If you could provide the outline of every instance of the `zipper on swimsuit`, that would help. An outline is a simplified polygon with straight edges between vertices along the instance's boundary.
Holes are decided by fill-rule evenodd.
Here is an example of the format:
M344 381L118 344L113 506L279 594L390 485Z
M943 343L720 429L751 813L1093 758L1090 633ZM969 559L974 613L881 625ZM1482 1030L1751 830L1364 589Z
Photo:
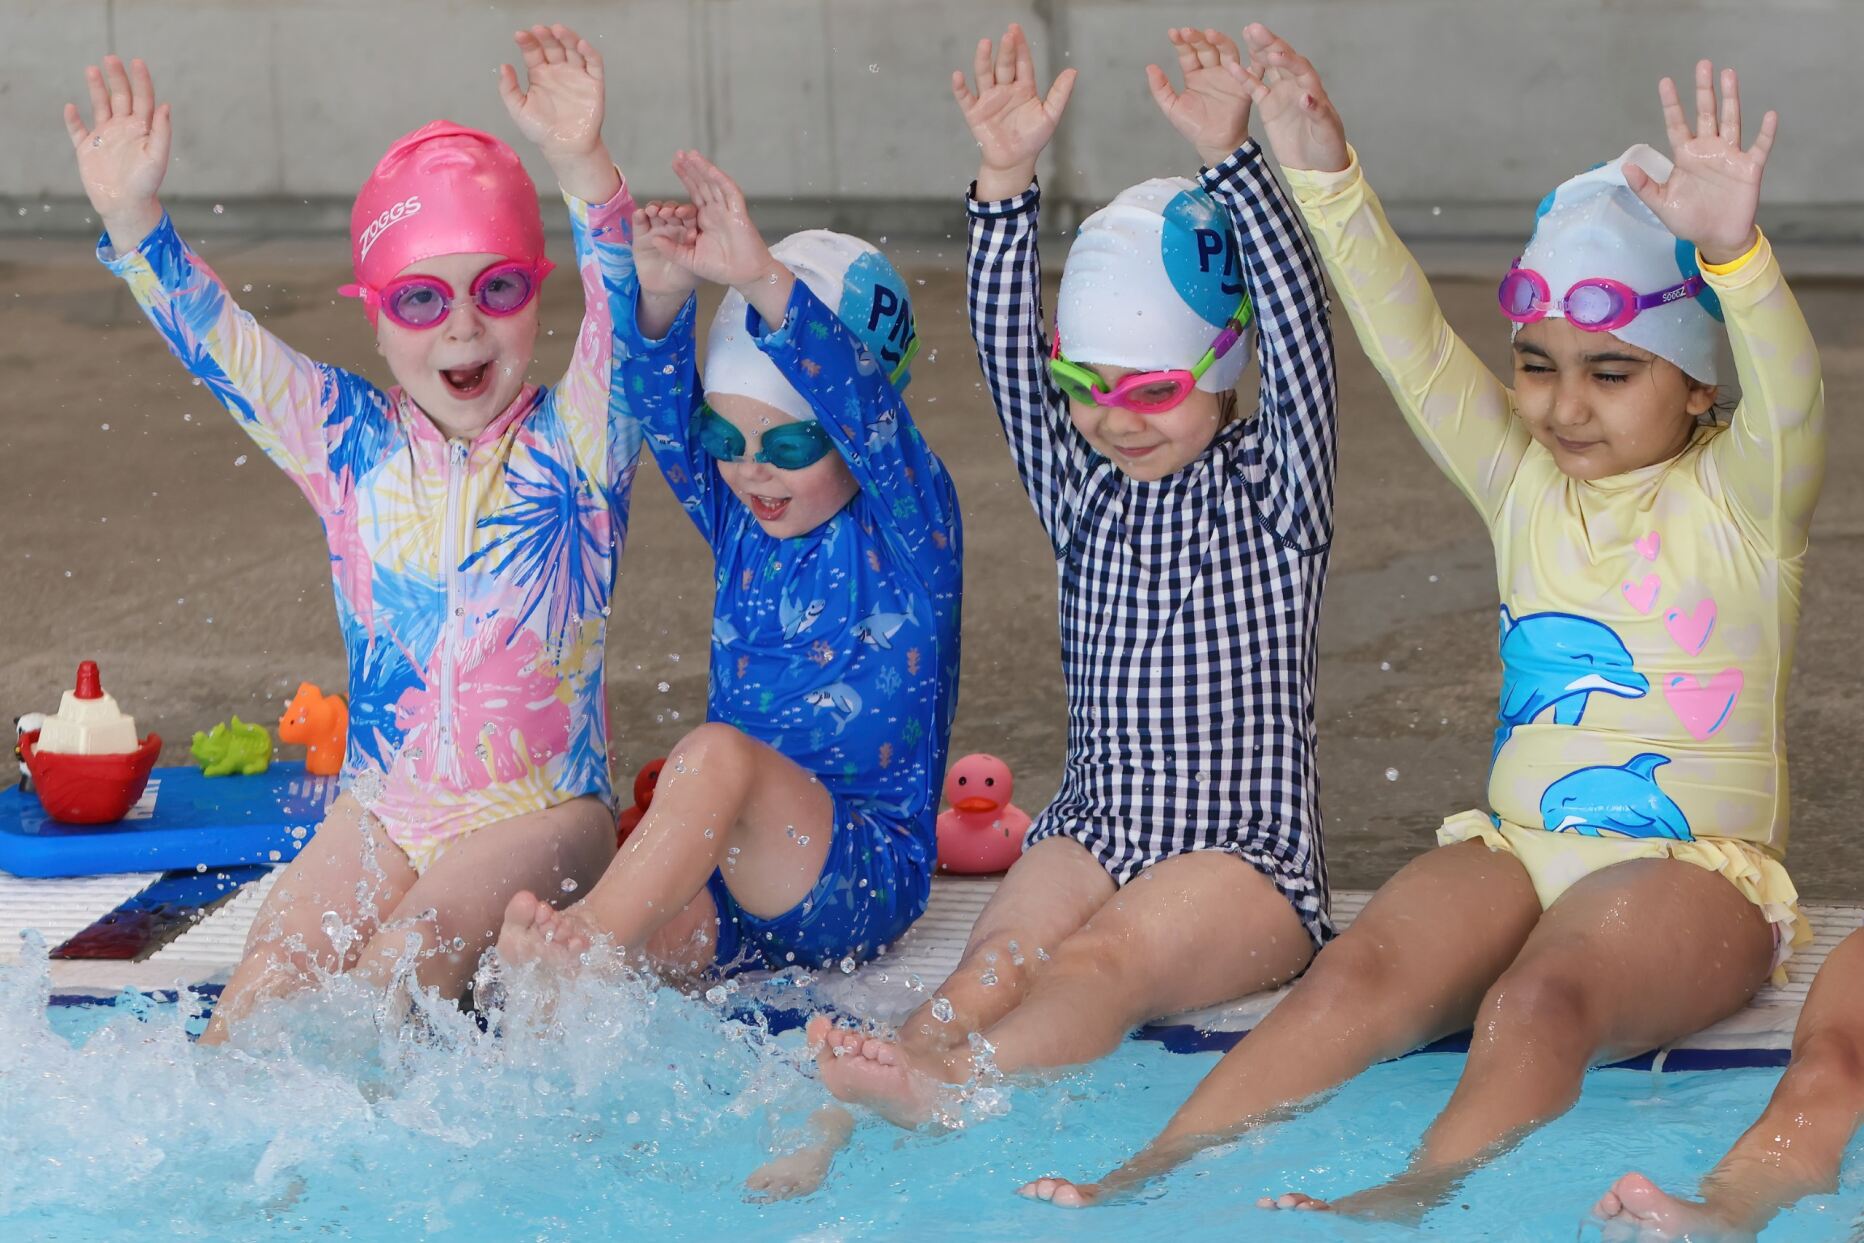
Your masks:
M456 639L463 608L458 601L457 567L460 559L458 545L463 469L470 447L462 441L449 441L447 446L445 527L443 532L442 569L445 579L446 614L440 632L441 672L440 699L440 719L438 727L439 771L454 778L458 777L457 753L451 733L456 685Z

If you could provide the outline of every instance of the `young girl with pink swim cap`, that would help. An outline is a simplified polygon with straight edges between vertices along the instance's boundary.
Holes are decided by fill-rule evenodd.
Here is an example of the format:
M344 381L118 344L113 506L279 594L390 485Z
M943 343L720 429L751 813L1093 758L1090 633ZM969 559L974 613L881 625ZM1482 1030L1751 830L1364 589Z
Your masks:
M216 1043L258 1002L343 971L387 987L412 960L414 982L459 996L515 891L561 894L598 878L615 850L604 697L605 620L622 545L641 435L615 382L609 297L635 279L627 238L634 204L602 139L603 60L591 45L560 24L517 33L529 89L504 65L499 89L512 119L557 174L570 215L585 315L568 373L550 388L527 382L538 329L538 292L550 272L536 189L512 148L491 135L440 120L396 140L361 190L352 217L353 284L395 381L389 389L295 352L238 307L221 281L181 238L156 197L167 166L172 122L142 61L90 67L91 126L69 105L65 116L87 192L105 225L98 258L123 279L174 352L305 495L325 528L350 675L350 729L342 792L316 835L273 886L204 1039Z

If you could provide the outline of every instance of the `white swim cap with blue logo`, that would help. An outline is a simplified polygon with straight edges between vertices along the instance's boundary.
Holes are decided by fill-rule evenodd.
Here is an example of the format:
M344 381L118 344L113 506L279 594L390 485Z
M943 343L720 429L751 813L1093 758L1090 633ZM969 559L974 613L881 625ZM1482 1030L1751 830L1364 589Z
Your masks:
M1195 183L1185 178L1160 178L1133 185L1083 222L1065 263L1055 317L1064 356L1075 363L1146 370L1189 369L1205 354L1237 309L1245 292L1240 249L1227 211ZM1215 394L1233 389L1252 354L1245 335L1200 378L1196 387Z
M905 281L882 252L858 238L825 230L810 230L791 235L771 247L771 255L790 269L845 325L862 351L861 368L873 366L890 375L899 365L916 332ZM728 290L709 331L702 383L706 393L744 396L765 403L800 421L814 421L816 412L758 346L749 329L750 307L741 294ZM903 391L911 379L902 373L895 387Z
M1635 163L1659 184L1669 178L1673 162L1647 145L1638 144L1617 159L1569 179L1544 198L1538 208L1535 230L1521 257L1520 266L1541 273L1556 304L1575 283L1588 278L1611 278L1643 295L1662 291L1698 274L1694 246L1675 237L1629 187L1623 172L1624 163ZM1611 335L1666 360L1700 383L1714 385L1721 313L1715 294L1705 288L1699 295L1643 311Z

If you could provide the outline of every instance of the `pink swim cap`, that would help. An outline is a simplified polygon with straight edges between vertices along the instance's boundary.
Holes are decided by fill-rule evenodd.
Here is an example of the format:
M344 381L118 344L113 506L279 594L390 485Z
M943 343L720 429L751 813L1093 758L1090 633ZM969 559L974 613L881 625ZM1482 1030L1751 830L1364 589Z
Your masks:
M354 200L351 223L352 257L358 283L342 287L343 296L363 297L371 325L377 320L379 292L409 265L447 254L491 253L549 270L536 187L513 149L495 136L438 119L394 141Z

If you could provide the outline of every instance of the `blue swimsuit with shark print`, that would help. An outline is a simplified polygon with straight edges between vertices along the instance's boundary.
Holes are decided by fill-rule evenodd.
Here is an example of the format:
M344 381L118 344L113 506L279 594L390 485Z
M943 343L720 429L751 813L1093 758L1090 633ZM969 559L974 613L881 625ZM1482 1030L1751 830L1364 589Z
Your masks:
M708 884L720 917L716 962L720 971L826 965L844 958L869 959L903 933L925 908L936 859L935 817L957 698L961 576L961 516L949 474L924 441L882 366L860 348L835 315L799 279L782 327L752 322L760 347L811 405L860 486L855 498L829 521L803 536L780 540L766 533L689 435L689 422L702 397L695 361L695 301L689 300L664 339L650 342L639 333L635 306L618 298L616 351L651 449L676 497L712 548L716 564L708 715L772 747L820 779L835 801L833 836L819 883L796 909L762 920L739 908L720 872Z

